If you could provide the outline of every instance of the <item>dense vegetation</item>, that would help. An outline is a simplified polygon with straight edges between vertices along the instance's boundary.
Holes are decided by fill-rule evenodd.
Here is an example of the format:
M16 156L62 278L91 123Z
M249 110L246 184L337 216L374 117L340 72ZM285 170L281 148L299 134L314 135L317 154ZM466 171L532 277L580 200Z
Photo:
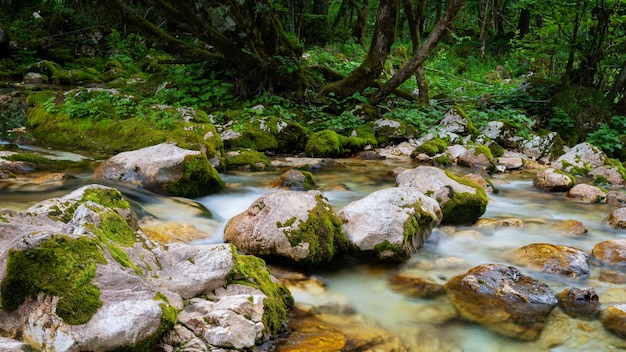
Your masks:
M239 0L223 1L197 0L185 2L162 0L0 0L0 26L13 43L5 46L0 31L0 81L22 81L27 72L38 72L55 85L112 87L123 95L100 94L44 95L40 99L47 112L64 113L70 123L82 124L84 130L116 120L136 119L160 131L175 129L181 110L152 108L156 106L191 107L206 113L205 120L220 124L232 123L236 130L243 130L248 122L267 116L305 127L311 133L329 129L347 137L381 116L403 121L420 133L428 130L450 106L460 106L478 126L491 120L505 120L518 127L523 135L531 129L557 131L570 146L585 140L597 145L611 156L624 160L626 120L626 0L529 1L525 0L400 0ZM4 139L15 138L25 124L25 105L6 98L0 108L0 126ZM372 136L359 132L364 139L353 143L357 148Z

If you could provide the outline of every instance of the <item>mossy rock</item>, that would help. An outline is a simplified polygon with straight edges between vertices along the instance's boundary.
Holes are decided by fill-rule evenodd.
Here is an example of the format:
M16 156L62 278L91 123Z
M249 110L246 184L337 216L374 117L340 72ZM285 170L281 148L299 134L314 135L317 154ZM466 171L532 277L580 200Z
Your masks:
M139 116L127 118L107 118L93 119L88 117L82 118L72 118L65 113L62 105L57 105L55 101L63 102L63 97L55 95L48 91L31 93L27 98L27 103L32 106L28 111L27 118L27 123L38 143L52 147L85 150L103 153L109 155L125 151L138 149L165 142L175 142L185 149L205 151L208 157L220 159L223 155L224 145L215 127L209 123L204 123L208 118L204 113L198 113L197 118L201 123L185 122L180 114L175 112L170 113L159 108L144 107L142 111L146 116Z
M468 192L461 193L450 190L450 200L442 205L441 209L443 214L442 224L472 224L485 213L488 202L488 198L484 189L470 180L459 177L451 173L446 171L446 175L453 180L463 185L471 187L477 191L473 194Z
M62 70L55 73L51 76L52 80L60 84L65 85L74 85L82 83L99 83L103 82L103 78L100 72L93 68L86 68L84 69L80 69Z
M7 263L6 274L0 285L0 305L3 310L14 311L28 298L34 298L40 293L60 297L56 309L56 314L68 324L77 325L87 323L103 304L100 298L100 290L91 282L96 274L96 265L107 263L97 240L84 237L77 239L62 235L55 235L35 248L21 251L17 250L9 250Z
M269 159L265 154L258 151L247 149L249 150L239 150L235 152L229 152L230 156L225 159L226 168L232 170L270 171L274 169Z
M225 183L203 153L192 155L187 155L184 160L182 177L176 180L164 184L164 188L168 194L173 195L191 198L195 198L209 194L216 193L224 189Z
M259 151L271 151L281 153L292 153L295 151L300 151L304 149L304 144L308 135L308 130L300 124L294 122L281 120L276 117L270 116L271 117L256 118L244 121L237 129L241 136L227 141L226 147L230 149L239 148L247 148Z
M376 144L376 141L370 138L354 137L356 136L347 137L343 136L332 130L325 130L314 133L308 140L305 147L305 152L308 156L315 157L329 157L333 158L340 157L345 157L365 148L368 145Z
M394 119L387 119L378 120L368 125L372 125L372 128L375 132L375 137L379 145L386 145L391 143L395 143L407 140L416 136L417 134L415 127L403 121Z
M232 270L227 279L229 283L235 283L256 288L262 291L268 297L263 300L264 310L263 314L264 334L277 334L283 327L287 319L287 310L294 305L294 300L290 292L285 285L272 278L263 260L255 256L238 254L236 248L232 245L233 261L233 265Z
M419 146L415 148L414 153L422 153L432 157L436 155L445 151L448 146L446 141L440 138L436 137L427 141Z

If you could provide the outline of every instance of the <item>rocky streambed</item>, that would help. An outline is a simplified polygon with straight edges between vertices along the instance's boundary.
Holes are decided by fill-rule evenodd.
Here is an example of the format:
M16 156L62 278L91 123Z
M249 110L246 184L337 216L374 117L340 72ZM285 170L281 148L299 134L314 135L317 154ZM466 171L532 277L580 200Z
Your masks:
M448 142L443 145L434 136L362 154L377 160L354 159L274 158L275 171L232 171L217 175L202 155L167 143L120 154L105 161L86 161L83 170L71 174L33 168L37 160L16 160L12 151L3 152L1 166L8 176L2 179L0 226L0 348L9 351L33 348L58 351L101 350L230 351L240 350L313 351L468 351L573 351L624 349L626 298L624 268L626 260L624 170L585 142L556 157L537 146L550 138L519 146L525 153L507 151L497 158L475 142L463 143L462 116L444 118ZM191 199L157 195L178 190L191 191L206 187L220 192ZM508 144L494 123L484 136Z

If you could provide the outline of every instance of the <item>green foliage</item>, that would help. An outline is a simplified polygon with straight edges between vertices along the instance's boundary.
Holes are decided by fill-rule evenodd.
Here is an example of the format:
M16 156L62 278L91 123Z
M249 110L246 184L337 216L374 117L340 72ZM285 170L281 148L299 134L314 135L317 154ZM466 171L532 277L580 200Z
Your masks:
M172 66L166 78L167 80L157 91L152 99L155 103L171 105L177 107L192 107L205 110L216 108L225 107L234 102L234 94L233 96L234 85L224 80L225 76L220 77L220 73L208 70L208 64L202 62L201 64L181 65L176 65Z
M24 127L26 124L26 115L25 111L19 103L15 101L13 101L8 104L0 104L0 132L2 136L5 140L9 138L10 135L16 134L16 132L11 132L11 130L21 127Z
M626 117L622 116L613 116L610 121L611 122L602 124L600 128L593 132L587 135L586 142L590 143L603 150L607 155L612 156L617 154L625 148L620 136L626 129Z
M87 323L102 305L99 288L92 283L96 273L96 264L107 263L96 240L84 238L75 239L60 235L56 235L43 242L36 248L20 251L10 249L7 262L6 275L2 281L0 301L2 308L9 311L16 310L27 298L34 298L41 292L47 295L60 297L55 313L68 324L75 325Z

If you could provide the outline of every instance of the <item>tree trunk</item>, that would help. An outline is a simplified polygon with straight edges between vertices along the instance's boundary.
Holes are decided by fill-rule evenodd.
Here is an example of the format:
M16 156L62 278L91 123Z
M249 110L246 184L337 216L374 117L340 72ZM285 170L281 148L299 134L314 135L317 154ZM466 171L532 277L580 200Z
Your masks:
M482 14L481 19L481 27L479 39L480 47L481 59L485 59L486 55L486 42L487 26L487 22L489 11L488 6L488 0L481 0L481 6L482 4L481 10Z
M345 78L340 81L330 83L321 91L325 95L333 95L338 99L343 99L363 90L371 85L380 75L383 69L385 61L390 51L392 45L395 39L396 22L398 13L398 4L397 0L381 0L379 6L376 24L370 47L366 57L359 67L354 70Z
M525 35L529 33L530 31L530 27L531 11L527 9L522 9L520 12L518 24L517 29L518 27L518 36L517 34L518 39L523 39Z
M613 85L607 97L607 101L612 104L617 96L620 92L624 92L626 87L626 61L624 61L620 70L620 72Z
M370 101L374 104L378 104L384 99L396 88L414 74L425 61L430 53L441 39L449 31L449 27L453 24L454 20L465 3L466 0L451 0L447 10L443 16L439 20L427 38L424 43L410 61L406 64L379 89L370 97Z
M352 36L356 39L358 43L362 44L364 40L366 31L367 23L367 18L368 0L361 0L363 1L362 5L358 4L356 0L350 0L352 5L357 12L357 19L353 25L352 32Z
M413 49L413 55L415 55L421 46L420 29L420 23L418 20L423 14L423 8L425 1L421 0L419 3L414 13L413 9L413 5L411 0L403 0L404 6L404 10L406 15L410 30ZM429 100L429 87L424 73L424 69L423 65L420 65L416 72L415 77L418 89L418 93L417 95L419 104L428 104Z

